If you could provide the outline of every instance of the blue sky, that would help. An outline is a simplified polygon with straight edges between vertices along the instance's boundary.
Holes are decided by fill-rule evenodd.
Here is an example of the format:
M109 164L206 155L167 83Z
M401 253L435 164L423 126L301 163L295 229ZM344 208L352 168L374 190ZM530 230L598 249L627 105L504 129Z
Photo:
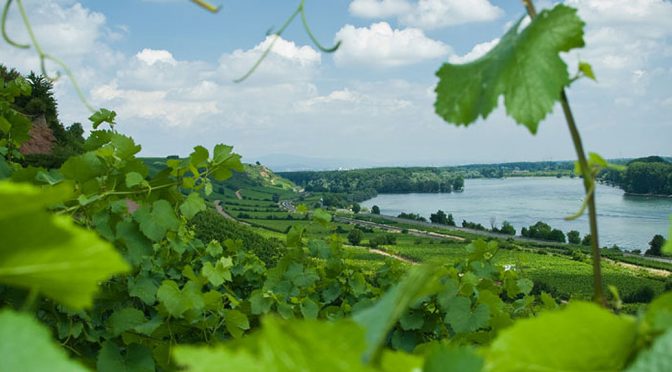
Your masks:
M260 160L275 167L343 167L389 165L449 165L480 162L571 159L575 154L558 108L541 126L539 135L534 137L499 110L486 121L464 129L443 123L432 111L435 72L444 61L461 62L471 60L486 52L513 21L524 13L519 1L475 0L306 0L307 16L317 37L327 46L340 39L344 46L334 55L320 53L311 43L298 22L291 26L256 75L240 85L231 82L253 64L267 43L266 30L281 25L299 1L221 1L222 11L214 16L185 0L25 0L36 32L47 51L61 57L71 66L92 103L118 111L120 131L132 135L143 147L143 155L187 154L194 145L232 144L248 161ZM568 90L588 149L610 157L630 157L653 154L671 155L672 124L672 3L667 0L567 0L587 22L586 49L564 56L572 70L579 59L593 63L599 82L579 81ZM66 80L56 83L62 120L67 124L89 116ZM1 44L0 61L25 71L37 68L37 60L31 51L20 51ZM15 39L26 40L15 11L10 16L9 28ZM539 8L553 6L553 1L537 1Z

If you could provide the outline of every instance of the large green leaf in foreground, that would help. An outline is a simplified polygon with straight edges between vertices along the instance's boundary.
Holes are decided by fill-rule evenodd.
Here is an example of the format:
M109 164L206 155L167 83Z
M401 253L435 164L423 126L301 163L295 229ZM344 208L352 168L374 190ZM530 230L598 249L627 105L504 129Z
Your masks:
M354 322L348 321L331 322L299 320L285 321L272 317L265 317L261 330L245 339L238 347L228 347L224 345L211 347L178 346L173 354L178 365L183 366L186 371L195 372L205 372L226 370L243 372L248 371L368 371L373 370L362 364L361 354L365 348L364 333Z
M27 185L4 182L0 182L0 268L0 283L32 289L75 309L90 306L99 283L118 273L128 270L128 266L113 246L102 240L94 232L75 226L70 217L64 216L55 216L46 211L46 207L57 203L67 196L66 190L60 188L42 189Z
M493 49L478 60L462 65L444 64L437 73L440 80L436 89L437 97L435 105L436 113L448 122L460 125L468 125L477 120L479 116L485 118L496 108L500 96L503 94L507 113L519 123L525 125L532 133L536 133L539 123L551 110L560 97L562 89L570 83L567 66L560 57L558 53L584 46L583 35L584 22L576 15L575 9L562 5L558 5L552 9L541 12L526 28L519 32L522 19L514 24Z
M51 339L49 330L29 315L16 313L5 309L0 314L0 371L39 371L62 372L72 372L87 371L84 367L69 359L64 349L54 343Z
M545 313L536 318L519 320L511 327L501 332L488 351L486 359L486 370L500 372L517 371L619 371L624 367L635 342L637 325L631 317L615 315L609 311L591 303L575 302L560 311Z

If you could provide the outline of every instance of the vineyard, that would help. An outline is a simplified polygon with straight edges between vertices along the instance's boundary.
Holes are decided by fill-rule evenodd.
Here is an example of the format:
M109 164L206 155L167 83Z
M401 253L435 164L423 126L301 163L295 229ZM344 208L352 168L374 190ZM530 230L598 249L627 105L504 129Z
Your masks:
M231 145L195 146L189 157L140 158L141 145L121 131L115 111L99 108L89 118L92 131L57 168L32 165L20 150L30 139L31 121L22 104L39 94L35 82L14 71L3 69L0 89L0 371L467 371L672 371L672 291L663 277L619 265L618 256L605 261L598 245L593 191L596 174L615 167L596 154L585 155L573 119L567 119L579 159L575 172L584 178L587 199L577 215L590 214L593 244L585 250L526 244L471 233L388 223L396 231L357 224L363 222L322 206L322 194L305 192L261 165L243 164ZM448 122L465 126L490 115L502 98L507 114L534 134L557 101L571 115L565 89L580 77L594 78L591 66L584 62L573 78L559 54L584 46L583 23L572 7L560 4L537 14L531 1L524 1L531 22L522 28L522 16L486 55L463 65L446 63L438 70L436 113ZM311 32L302 1L285 26L270 34L278 36L298 16L311 39L324 53L338 49L321 47ZM23 2L7 0L3 16L3 37L10 46L23 47L8 36L5 22L10 5L17 7L30 31ZM42 50L31 31L31 44L42 62L49 59L65 69L66 77L75 78L65 65ZM219 8L201 0L193 2L214 13ZM672 253L672 241L662 251ZM254 72L262 58L241 81Z

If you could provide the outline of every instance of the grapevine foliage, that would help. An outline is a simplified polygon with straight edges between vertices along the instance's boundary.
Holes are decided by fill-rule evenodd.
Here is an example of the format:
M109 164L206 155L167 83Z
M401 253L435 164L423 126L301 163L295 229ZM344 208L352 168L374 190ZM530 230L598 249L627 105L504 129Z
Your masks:
M45 326L36 322L30 314L23 314L8 310L1 310L0 315L0 354L2 358L1 366L3 370L12 371L43 371L66 372L81 372L88 371L82 365L69 359L66 351L62 348L51 342L49 329Z
M532 133L536 133L539 123L552 109L555 103L559 100L562 89L571 82L566 65L560 57L558 53L584 46L583 35L584 22L576 15L575 9L562 5L558 5L552 9L541 12L527 27L520 31L522 19L515 23L494 48L478 60L462 65L444 64L437 73L440 80L436 89L437 97L435 105L436 113L448 122L458 125L469 125L481 117L485 119L496 108L500 96L503 96L507 113L519 123L525 125Z
M503 268L492 263L499 250L497 242L474 241L466 247L463 259L455 265L408 267L392 260L374 271L350 265L340 236L311 240L303 226L291 227L283 247L268 252L248 244L262 244L253 239L201 241L194 225L208 212L205 198L213 192L213 180L223 181L244 168L231 146L196 147L187 159L168 159L160 172L151 175L146 164L136 157L142 147L115 129L116 113L102 108L89 118L95 127L84 145L85 153L69 158L59 170L21 167L19 147L27 139L31 121L13 108L15 98L30 92L22 78L0 83L0 295L0 353L3 367L10 370L99 371L145 371L160 370L217 371L223 368L240 371L328 370L359 371L518 371L669 370L672 321L672 294L662 295L636 317L617 314L589 303L574 302L562 307L547 293L534 294L533 283L515 268ZM520 33L520 21L484 58L464 66L445 65L439 72L437 111L447 120L466 125L489 114L503 94L508 113L533 132L570 80L557 53L581 46L583 24L572 9L561 5L543 13ZM330 228L332 217L320 209L309 212L313 223ZM593 155L591 166L605 166L602 159ZM64 350L71 350L78 360L74 362ZM583 75L594 76L585 65ZM106 122L111 129L99 129Z
M106 280L114 274L126 272L129 267L111 244L100 240L95 233L75 226L70 218L63 216L55 216L45 211L45 207L60 202L68 192L62 187L55 187L45 192L30 186L0 181L0 204L4 206L0 214L0 234L3 240L0 250L0 283L24 287L43 294L75 309L91 306L93 294L98 291L98 283Z

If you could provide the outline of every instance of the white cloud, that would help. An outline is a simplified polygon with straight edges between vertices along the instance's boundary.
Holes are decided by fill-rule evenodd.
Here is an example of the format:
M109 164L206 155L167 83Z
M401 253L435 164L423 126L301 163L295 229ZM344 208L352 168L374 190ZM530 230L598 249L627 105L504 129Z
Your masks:
M386 23L362 28L342 27L349 41L335 56L337 63L354 65L411 66L392 69L333 69L331 64L323 64L316 49L279 39L273 52L250 79L241 85L230 82L245 73L261 55L271 39L236 50L228 50L217 59L199 60L169 38L161 47L143 42L143 29L135 23L129 31L72 0L26 0L33 21L44 27L38 36L49 51L65 59L95 103L118 111L119 130L135 137L146 155L187 154L194 145L232 144L249 159L266 154L300 154L311 157L367 159L361 164L370 164L382 158L388 164L448 164L498 160L567 159L574 155L558 109L533 140L522 127L513 125L500 107L489 119L490 123L465 129L443 124L433 111L433 73L441 61L415 65L411 64L441 57L458 63L473 60L487 51L495 41L479 44L462 56L453 56L448 46L432 39L416 28L395 30ZM579 52L580 58L593 63L599 83L581 79L569 92L587 147L606 156L625 156L668 151L672 134L669 119L672 115L672 69L670 65L670 2L631 0L632 6L620 1L575 1L587 23L587 47ZM84 121L90 115L77 99L68 81L63 79L55 85L63 122ZM0 46L3 63L27 69L38 67L34 52ZM420 1L404 1L412 6L405 16L393 8L403 1L387 1L386 10L376 15L401 18L419 15ZM10 14L10 31L16 40L25 41L16 12ZM140 43L143 47L121 53L119 49ZM479 33L468 37L488 41L492 36ZM120 38L139 38L130 43L114 43ZM369 18L379 10L370 0ZM624 13L604 3L621 4ZM242 39L233 34L232 43L239 46ZM423 27L437 25L425 18ZM110 30L121 30L117 36L110 35Z
M337 64L344 65L395 66L404 66L448 55L451 51L450 46L427 37L421 29L407 28L402 30L394 29L386 22L374 23L370 27L358 28L351 25L344 26L336 35L336 39L343 41L340 49L335 53L334 58Z
M297 102L293 107L299 112L309 112L336 111L343 115L378 116L382 114L387 115L397 111L405 110L412 107L413 103L407 99L403 99L392 97L386 97L380 94L372 94L344 88L345 89L335 90L324 96L317 96Z
M475 45L472 50L463 56L452 56L449 58L449 62L455 64L462 64L466 63L471 62L481 57L486 54L499 43L499 38L486 42Z
M400 0L353 0L349 6L350 14L365 18L383 18L396 17L403 24L424 29L434 29L469 23L493 21L501 17L504 13L502 9L493 5L487 0L420 0L416 1Z
M251 78L250 81L268 81L269 79L286 81L291 80L306 80L312 78L316 70L321 63L321 54L309 46L298 46L294 42L279 38L274 44L271 51L266 59ZM251 49L247 50L238 49L221 57L219 61L220 67L219 73L231 80L239 78L245 74L258 60L273 41L276 36L268 36L266 39Z
M364 18L382 18L395 17L408 12L412 10L412 5L406 0L353 0L349 6L349 10L352 15Z
M572 54L569 60L574 63L579 59L584 60L592 64L598 79L598 88L638 95L649 93L662 94L660 83L670 79L670 74L659 73L659 82L651 78L652 71L661 65L669 65L672 49L669 40L672 35L672 29L669 25L672 18L672 2L660 0L612 0L608 1L592 0L568 0L567 4L578 8L579 14L586 22L586 47Z
M143 49L142 51L136 54L136 58L140 61L147 64L147 65L152 66L157 63L165 63L173 66L177 63L173 56L169 51L163 50Z

